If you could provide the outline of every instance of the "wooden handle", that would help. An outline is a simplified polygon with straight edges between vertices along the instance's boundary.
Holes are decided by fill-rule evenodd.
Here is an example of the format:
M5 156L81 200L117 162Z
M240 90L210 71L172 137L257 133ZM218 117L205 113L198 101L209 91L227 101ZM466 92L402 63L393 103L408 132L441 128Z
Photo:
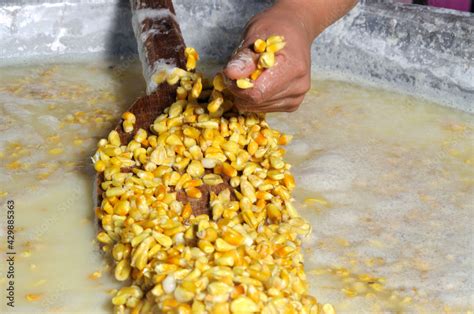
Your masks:
M133 25L138 44L138 48L148 86L148 96L139 98L129 109L136 117L136 122L132 133L125 133L121 125L122 121L114 128L119 134L122 144L129 143L138 129L142 128L148 131L150 126L158 115L162 113L164 109L172 104L176 99L176 85L172 86L164 83L157 87L151 79L154 73L166 67L172 68L176 67L185 68L186 62L184 52L185 46L178 23L175 18L173 5L171 0L131 0L133 15ZM184 203L190 203L194 215L209 214L210 210L209 204L211 192L217 194L226 189L232 189L229 183L230 178L224 177L224 183L213 186L203 185L199 187L203 196L199 199L190 199L183 190L176 191L178 200ZM103 191L100 184L105 180L101 173L97 178L97 205L101 205ZM234 193L230 193L232 200L236 200ZM122 173L130 169L121 169Z
M136 37L138 46L138 50L142 63L144 75L147 85L147 92L150 94L155 91L157 86L151 79L153 74L166 68L170 69L176 67L185 68L186 62L184 51L185 45L179 25L177 22L173 5L172 0L131 0L131 6L133 15L132 22Z
M128 110L136 116L136 122L132 133L125 133L122 127L122 120L116 125L115 129L119 134L122 145L127 144L131 141L139 128L147 130L159 114L176 100L176 85L172 86L164 83L157 87L151 79L154 73L166 67L176 67L185 68L186 60L184 53L185 46L178 23L175 18L175 11L171 0L131 0L133 15L132 22L137 40L139 52L147 85L148 95L138 99ZM214 186L203 185L199 188L204 196L199 199L189 199L183 190L177 191L177 199L185 203L191 203L194 215L210 214L209 198L211 192L218 193L225 189L232 189L229 183L229 178L224 177L224 183ZM101 183L105 181L102 173L96 176L96 195L97 205L100 209L102 198L102 192ZM122 173L131 169L121 169ZM237 200L232 192L232 199Z

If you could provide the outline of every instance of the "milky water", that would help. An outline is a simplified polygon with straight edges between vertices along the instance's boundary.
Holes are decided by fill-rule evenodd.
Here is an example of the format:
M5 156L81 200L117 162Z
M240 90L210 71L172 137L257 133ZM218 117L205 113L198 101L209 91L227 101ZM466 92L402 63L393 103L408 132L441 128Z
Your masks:
M294 195L301 213L312 222L313 233L305 242L306 269L312 292L321 303L333 303L339 313L370 312L448 312L457 313L472 310L474 306L473 251L473 206L474 120L472 115L448 109L407 96L333 81L316 80L301 109L293 114L272 114L268 116L271 125L295 136L287 154L298 184ZM15 200L16 239L15 290L16 312L109 312L110 292L117 285L108 273L107 263L94 242L96 227L93 214L92 191L93 174L89 158L98 139L106 135L121 113L138 96L143 94L145 85L139 64L133 62L120 66L109 67L93 64L79 64L0 68L0 199L2 210L7 199ZM1 312L5 312L6 264L1 262ZM5 217L1 217L0 250L4 261L5 241Z

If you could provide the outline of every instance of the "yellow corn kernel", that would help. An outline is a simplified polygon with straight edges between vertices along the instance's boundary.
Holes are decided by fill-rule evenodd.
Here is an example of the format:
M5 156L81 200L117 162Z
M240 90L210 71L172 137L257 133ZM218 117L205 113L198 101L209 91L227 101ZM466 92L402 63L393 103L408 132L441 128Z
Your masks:
M223 233L222 235L224 240L230 244L232 245L239 246L243 244L245 239L239 232L231 228L227 228Z
M215 243L215 247L216 251L221 252L227 252L233 250L235 250L236 246L232 245L224 240L220 238L218 238Z
M200 179L192 179L188 181L187 181L183 184L183 188L198 187L202 185L203 183L204 182Z
M268 178L272 179L277 181L285 179L284 178L284 173L282 173L278 170L269 170L267 176L268 174Z
M223 183L223 180L221 176L214 174L206 174L208 175L204 175L202 179L205 184L212 186L217 185Z
M237 170L234 168L229 164L225 162L222 165L222 172L227 176L232 178L233 177L237 176Z
M252 184L246 180L241 180L240 185L240 189L242 194L249 199L251 203L257 202L256 201L256 193L254 188Z
M196 65L196 61L199 60L199 55L195 49L191 47L186 47L185 50L185 55L187 59L187 62L186 67L188 71L195 69Z
M122 201L117 202L114 208L114 213L117 213L115 214L123 216L127 215L130 210L130 205L129 201L125 200L120 200Z
M110 187L112 188L108 188L105 193L107 197L111 198L109 197L119 196L125 193L126 189L125 189L121 187Z
M296 209L292 204L291 202L287 201L285 203L288 215L292 218L296 218L300 216L299 215Z
M186 170L186 171L191 177L195 178L199 178L203 176L204 172L204 168L201 162L197 160L193 160L188 166Z
M195 60L199 60L199 55L197 51L192 47L186 47L184 50L184 54L186 57L191 55L195 57L197 59Z
M294 177L290 174L285 174L283 179L283 183L290 191L294 189L295 185L295 181Z
M226 295L230 293L233 289L233 287L226 284L227 283L219 282L213 282L209 284L207 288L210 294L213 295Z
M214 89L220 92L221 92L225 89L224 80L224 79L221 73L219 73L215 75L213 81L213 85Z
M258 79L258 77L264 72L260 69L256 69L255 71L251 73L250 78L250 79L254 81Z
M291 141L292 137L292 136L286 134L282 134L279 138L278 140L278 144L281 145L286 145Z
M186 188L186 193L189 197L198 199L202 197L202 193L199 189L192 187L187 189Z
M274 53L270 52L265 52L261 54L258 61L258 65L262 68L268 68L272 67L275 63L275 57Z
M184 100L186 99L188 95L187 91L183 87L179 86L176 91L177 95L177 99L180 100Z
M188 203L186 203L183 208L181 215L184 219L188 219L191 216L192 212L192 208L190 204Z
M105 244L109 244L113 243L112 239L110 237L107 233L103 232L99 232L101 233L97 234L97 240L102 243Z
M270 220L276 223L281 221L282 217L280 209L275 205L273 204L269 204L267 207L267 215Z
M194 300L192 304L192 313L195 314L202 314L207 313L206 308L203 302L196 300Z
M248 78L244 78L242 79L237 79L236 84L238 88L243 89L248 89L253 87L254 85Z
M166 81L168 84L169 85L175 85L179 82L180 78L178 74L173 71L172 73L167 76Z
M271 166L275 169L282 169L285 165L285 164L282 158L277 156L271 156L270 158L270 162Z
M116 266L114 273L115 278L119 281L124 281L128 280L130 276L131 270L130 262L128 260L124 259L120 261Z
M156 73L152 76L152 80L158 85L166 81L168 74L165 70Z
M322 313L325 314L336 314L336 313L333 306L330 304L324 304L322 307Z
M126 120L122 123L123 130L127 133L131 133L132 132L134 128L134 124L130 121Z
M141 128L137 131L137 132L134 137L134 139L137 143L141 143L146 140L147 136L147 131Z
M106 163L104 161L100 160L99 160L95 162L94 167L97 172L104 172L106 167Z
M27 294L25 297L27 301L34 302L40 300L42 296L41 294L34 294L30 293L32 294Z
M194 84L192 88L191 93L190 95L192 99L197 99L201 93L202 91L202 83L201 78L198 78L196 82Z
M242 213L243 220L247 223L250 227L255 228L257 227L257 220L254 214L251 210L243 210Z
M209 254L213 253L214 251L214 247L211 243L210 241L206 240L201 240L198 242L198 246L204 253Z
M219 97L210 102L207 107L208 111L211 113L217 112L223 103L224 102L223 98Z
M253 300L249 298L244 296L240 296L232 301L231 304L231 309L232 313L255 313L260 311L259 307L258 306Z
M254 46L254 51L257 53L263 53L265 51L266 47L266 43L265 41L261 39L257 39L254 43L253 48Z
M183 145L183 144L180 138L175 134L170 134L166 139L166 144L171 145Z
M284 38L283 36L275 35L271 35L273 36L269 36L266 40L266 45L269 46L276 43L283 42L284 42Z
M128 111L126 112L124 112L121 117L122 117L123 120L128 121L129 121L134 124L135 122L136 124L136 116L132 113Z
M153 238L161 245L165 248L170 248L173 243L172 239L168 236L164 234L157 232L153 232Z
M169 108L168 114L169 118L173 118L178 116L179 115L183 112L184 106L186 103L187 102L183 100L179 100L179 101L174 102Z
M108 138L109 143L115 146L121 146L120 137L117 131L113 130L109 133Z
M201 238L208 241L213 242L217 239L218 235L218 234L215 228L210 227L202 231Z
M258 148L258 144L254 141L252 141L248 144L247 149L247 150L250 155L254 155L257 152Z
M275 53L279 51L285 47L286 43L287 42L281 41L279 42L275 42L267 46L266 49L267 52Z

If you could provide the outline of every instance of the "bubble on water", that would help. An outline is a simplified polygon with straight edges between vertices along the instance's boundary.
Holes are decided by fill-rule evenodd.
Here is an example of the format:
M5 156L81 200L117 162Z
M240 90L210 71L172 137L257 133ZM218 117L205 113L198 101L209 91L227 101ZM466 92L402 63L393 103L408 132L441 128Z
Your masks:
M357 174L357 169L353 163L346 157L341 155L329 153L313 159L307 160L294 170L294 174L299 183L309 187L313 190L321 191L325 191L345 189L349 188Z

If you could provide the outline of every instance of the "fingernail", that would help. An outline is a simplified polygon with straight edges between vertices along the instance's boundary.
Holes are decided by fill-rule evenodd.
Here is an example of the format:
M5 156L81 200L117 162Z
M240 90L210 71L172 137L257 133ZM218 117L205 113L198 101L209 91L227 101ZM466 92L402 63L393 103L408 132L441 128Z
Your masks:
M234 56L234 58L228 63L228 67L234 67L240 70L244 70L246 67L246 65L253 62L252 56L247 53L243 52Z
M232 60L228 63L227 67L234 68L235 68L241 71L244 70L245 66L245 64L243 60L239 57L236 58Z

